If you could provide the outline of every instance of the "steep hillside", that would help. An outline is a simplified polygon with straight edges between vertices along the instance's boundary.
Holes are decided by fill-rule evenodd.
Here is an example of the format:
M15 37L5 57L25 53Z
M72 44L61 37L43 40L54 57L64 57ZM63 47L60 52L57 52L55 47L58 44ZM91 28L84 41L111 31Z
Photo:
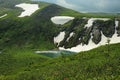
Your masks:
M120 21L119 18L113 18L115 19L109 18L75 18L74 20L67 23L63 25L61 25L61 29L62 28L58 35L54 37L54 44L55 42L57 46L61 49L75 51L79 52L80 51L90 50L91 49L97 47L101 45L105 45L107 42L107 40L110 40L110 43L118 43L120 42L120 38L119 34L120 30L119 31L120 23L119 25ZM62 38L62 40L61 41L57 40L59 39ZM63 36L60 36L61 35Z
M29 0L0 0L0 80L80 80L78 79L85 80L120 80L119 74L120 53L119 55L120 48L120 17L116 15L92 14L87 14L79 13L73 10L69 9L53 4L42 2L37 2ZM91 50L86 52L81 52L81 53L68 56L62 52L59 52L60 56L56 58L51 58L40 54L42 51L48 53L53 51L53 54L58 55L55 51L60 51L62 50L70 50L65 52L74 51L78 52L82 51ZM119 44L113 44L117 42ZM113 45L109 45L112 43ZM107 46L100 46L105 45Z
M44 58L40 55L32 54L34 53L29 53L23 50L23 54L19 54L19 51L16 51L14 54L13 52L9 54L6 53L0 54L0 80L80 80L78 79L83 80L118 80L120 79L119 72L120 74L119 68L120 70L120 64L119 66L120 60L120 55L119 53L120 49L120 44L109 45L108 43L108 45L97 48L90 51L85 52L81 52L81 53L68 56L64 55L64 54L61 56L57 58L52 58L52 59L44 57ZM17 54L15 53L17 52Z
M0 49L2 50L6 48L12 47L16 47L29 48L43 50L50 50L55 48L54 41L53 42L54 35L56 35L59 31L60 30L58 26L57 28L56 25L52 23L51 18L51 17L59 15L62 15L63 11L69 11L64 13L67 14L69 14L67 13L72 12L75 14L73 15L80 14L76 12L56 5L54 4L50 4L42 2L33 2L28 0L24 1L25 2L31 4L39 4L39 8L41 8L38 10L30 16L28 17L24 17L22 18L18 17L21 13L23 10L21 8L15 7L17 4L23 3L23 1L24 0L15 0L8 3L8 1L3 1L1 0L2 5L0 3L1 9L5 10L0 12L1 16L4 16L0 18L0 46L1 44ZM4 15L4 14L8 14L5 16Z
M0 0L0 15L3 15L4 14L13 12L17 14L18 13L14 11L20 11L15 8L16 3L17 4L19 4L23 2L29 2L31 0Z
M1 28L0 26L0 48L2 52L2 50L10 47L27 48L35 50L52 50L57 48L68 49L81 45L89 45L90 41L96 45L93 48L103 40L102 37L111 38L113 37L115 33L119 35L119 19L115 18L108 17L107 20L103 20L106 18L100 18L96 19L92 21L92 18L90 18L85 14L79 13L75 11L68 9L62 7L54 4L52 4L41 2L37 2L26 0L27 1L19 0L14 0L9 3L6 1L1 0L2 5L0 3L1 9L5 10L0 12L1 16L0 21ZM23 17L19 17L20 15L21 14L25 12L22 8L18 7L15 6L22 3L24 2L23 6L27 5L27 6L31 4L36 5L38 5L39 9L35 11L32 15L25 16L25 14ZM60 34L62 31L66 35L62 36L64 39L60 41L59 39L59 43L54 40L56 36ZM60 24L59 25L59 21L63 21L64 23ZM72 50L78 52L82 50ZM118 21L118 24L115 24L115 21ZM102 43L100 44L105 45L105 41L104 40L104 44ZM56 20L58 24L55 24ZM82 17L85 16L87 17ZM90 16L93 17L95 16ZM71 33L71 37L70 35Z

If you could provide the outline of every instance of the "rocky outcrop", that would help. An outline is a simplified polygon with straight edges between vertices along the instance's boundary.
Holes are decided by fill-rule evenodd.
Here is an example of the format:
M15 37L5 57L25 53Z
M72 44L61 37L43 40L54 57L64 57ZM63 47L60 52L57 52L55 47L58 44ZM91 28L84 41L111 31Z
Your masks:
M76 20L75 18L69 26L66 26L67 24L63 26L63 30L65 30L66 34L64 40L60 43L59 47L65 46L63 47L68 48L69 48L77 45L81 43L82 41L83 43L82 39L84 34L85 34L85 30L86 30L84 27L84 26L87 22L87 20L83 19L76 18ZM67 42L68 37L69 39L70 33L74 32L74 36L72 36Z
M117 32L118 36L120 36L120 18L118 21Z
M91 26L85 27L88 21L87 17L86 19L75 18L77 19L74 19L73 21L66 24L61 27L64 32L65 30L66 35L65 33L65 37L63 41L61 41L58 47L60 47L69 48L74 47L81 44L84 46L84 45L88 45L91 39L93 43L98 44L100 43L102 39L102 35L103 35L107 38L112 38L115 33L116 30L115 25L115 21L114 19L96 18L94 19L93 17L93 21L91 22L93 22ZM120 23L119 26L117 28L117 32L120 37ZM71 33L73 32L75 34L70 37L70 38L69 37ZM69 40L68 41L68 37L69 39Z
M96 44L98 44L101 40L101 32L99 28L99 24L97 24L93 25L92 35L93 37L92 36L92 41Z
M82 39L82 43L83 45L86 44L87 45L88 44L91 37L92 28L94 27L88 27L90 28L86 28L83 33L83 35L81 39Z
M103 34L107 37L111 38L115 32L115 21L113 20L109 20L107 21L96 21L96 25L97 23L99 27L99 30L101 30Z

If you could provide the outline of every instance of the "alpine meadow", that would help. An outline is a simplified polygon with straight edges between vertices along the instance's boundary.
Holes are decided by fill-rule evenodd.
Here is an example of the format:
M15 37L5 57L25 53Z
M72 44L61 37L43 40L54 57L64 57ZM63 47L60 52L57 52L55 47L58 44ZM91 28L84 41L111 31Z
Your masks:
M118 0L110 1L112 0L100 0L96 3L97 0L88 0L87 2L80 0L46 0L0 0L0 80L120 80L120 10L119 12L120 7L119 5L120 1ZM88 3L94 3L93 4Z

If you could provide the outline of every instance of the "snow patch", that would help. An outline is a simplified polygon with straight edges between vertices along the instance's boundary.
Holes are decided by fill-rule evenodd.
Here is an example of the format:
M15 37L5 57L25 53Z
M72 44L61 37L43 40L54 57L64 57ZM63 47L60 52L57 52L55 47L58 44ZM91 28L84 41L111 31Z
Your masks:
M88 45L84 45L80 44L75 47L70 48L66 49L63 47L59 47L60 50L66 50L76 52L87 51L97 47L101 45L105 45L107 41L107 39L102 33L102 41L98 44L97 45L92 41L92 37L90 40Z
M119 38L117 32L116 28L118 27L119 23L120 22L116 20L115 23L115 33L112 37L111 39L110 37L110 43L120 43L120 36Z
M101 35L102 34L100 43L96 45L92 40L92 36L93 37L91 33L91 38L88 45L84 45L80 44L75 47L70 48L66 49L63 47L59 47L60 50L66 50L76 52L87 51L100 46L103 45L107 44L107 40L109 39L110 40L110 44L119 43L120 43L120 37L117 36L117 32L116 27L118 27L119 21L115 21L115 34L111 37L113 38L109 38L105 37L103 33L101 31ZM107 19L106 18L106 20L107 20Z
M92 26L94 21L99 20L101 20L106 21L111 19L107 18L91 18L87 21L89 22L85 25L85 29L87 27L88 28Z
M54 43L58 43L59 46L59 43L63 40L65 36L65 32L63 31L64 32L60 32L60 34L56 37L54 37Z
M3 14L5 15L0 16L0 18L2 18L6 16L7 16L7 14Z
M74 32L70 33L70 35L67 39L68 42L69 40L74 34L75 33L73 33Z
M115 23L115 27L118 27L119 25L119 21L116 20Z
M74 17L66 16L54 16L56 17L52 17L51 20L54 24L61 24L62 25L68 22L69 22L69 21L74 19Z
M20 3L22 4L15 5L15 7L19 7L23 9L24 11L20 14L22 15L17 16L20 17L31 16L35 11L39 9L39 5L37 4L32 4L24 3Z

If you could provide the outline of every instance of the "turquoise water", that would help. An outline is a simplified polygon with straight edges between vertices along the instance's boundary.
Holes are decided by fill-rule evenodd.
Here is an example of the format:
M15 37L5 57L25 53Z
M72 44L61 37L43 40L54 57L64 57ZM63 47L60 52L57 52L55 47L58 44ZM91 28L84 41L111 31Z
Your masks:
M44 55L42 56L53 57L51 58L57 57L62 55L66 55L67 56L68 55L75 54L75 52L72 52L63 50L60 50L56 51L38 51L40 52L35 54L37 54ZM53 53L52 54L52 52L53 52Z

